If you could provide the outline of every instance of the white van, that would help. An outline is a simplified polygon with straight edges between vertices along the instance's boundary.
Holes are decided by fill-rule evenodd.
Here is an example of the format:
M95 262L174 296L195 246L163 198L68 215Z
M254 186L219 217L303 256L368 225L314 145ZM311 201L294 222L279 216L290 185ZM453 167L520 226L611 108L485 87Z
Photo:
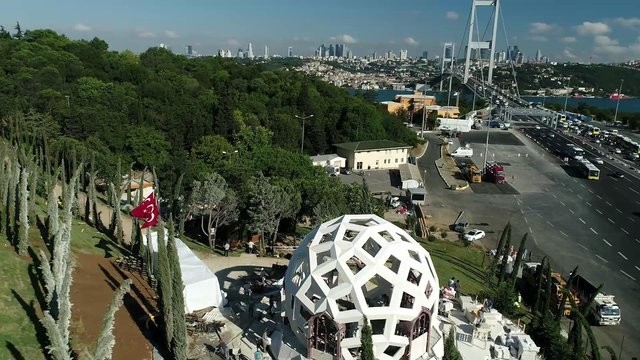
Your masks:
M454 152L450 154L453 157L463 157L470 158L472 155L473 157L473 150L472 148L458 147Z

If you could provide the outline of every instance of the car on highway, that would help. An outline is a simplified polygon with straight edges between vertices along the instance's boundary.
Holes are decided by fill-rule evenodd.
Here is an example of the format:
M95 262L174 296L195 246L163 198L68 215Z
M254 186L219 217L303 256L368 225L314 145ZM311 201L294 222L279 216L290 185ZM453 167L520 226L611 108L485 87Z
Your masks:
M597 164L604 164L603 160L604 159L597 157L593 159L593 162Z
M536 130L540 130L542 128L538 125L536 125L535 128Z
M477 229L473 229L469 231L463 236L464 240L468 242L472 242L476 240L480 240L486 236L486 233L482 230Z
M614 152L617 154L621 154L622 151L620 150L622 149L616 148L615 147Z
M612 173L611 176L615 178L622 178L624 177L624 173L620 171L616 171Z

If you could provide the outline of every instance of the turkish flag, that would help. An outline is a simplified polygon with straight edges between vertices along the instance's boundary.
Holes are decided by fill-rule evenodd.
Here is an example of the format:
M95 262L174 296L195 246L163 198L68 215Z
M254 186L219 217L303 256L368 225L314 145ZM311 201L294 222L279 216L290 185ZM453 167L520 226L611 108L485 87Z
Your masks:
M142 203L137 207L130 212L131 216L145 220L141 228L143 229L157 224L159 216L159 211L156 199L154 193L151 193L148 197L144 199Z

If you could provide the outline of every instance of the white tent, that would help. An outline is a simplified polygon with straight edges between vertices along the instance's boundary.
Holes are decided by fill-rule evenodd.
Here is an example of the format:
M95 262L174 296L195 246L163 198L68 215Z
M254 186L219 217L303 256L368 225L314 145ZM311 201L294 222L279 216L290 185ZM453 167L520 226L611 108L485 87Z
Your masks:
M179 259L184 288L183 293L185 305L185 313L189 313L212 306L221 307L225 297L221 290L217 276L208 268L206 264L195 255L179 238L175 238L176 247ZM151 245L154 253L156 253L158 248L158 233L155 231L151 233ZM143 230L145 244L146 242L146 234Z

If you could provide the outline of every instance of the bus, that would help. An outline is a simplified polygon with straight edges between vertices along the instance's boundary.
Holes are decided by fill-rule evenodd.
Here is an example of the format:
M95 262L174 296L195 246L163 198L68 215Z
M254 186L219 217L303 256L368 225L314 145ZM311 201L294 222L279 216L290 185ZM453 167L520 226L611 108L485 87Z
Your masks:
M584 158L584 149L581 148L571 143L567 143L566 145L567 153L566 155L572 159L579 160L583 160Z
M597 167L587 160L583 160L578 162L578 168L581 172L587 179L594 180L599 180L600 175L600 171Z

